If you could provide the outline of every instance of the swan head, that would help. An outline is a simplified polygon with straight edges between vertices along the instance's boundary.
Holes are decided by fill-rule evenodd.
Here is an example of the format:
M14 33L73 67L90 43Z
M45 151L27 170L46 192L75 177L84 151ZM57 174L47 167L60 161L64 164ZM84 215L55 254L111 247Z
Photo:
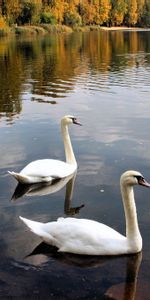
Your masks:
M67 115L63 117L61 121L61 124L64 125L74 124L79 125L81 126L82 124L78 121L76 117L71 115Z
M143 186L148 187L150 188L150 183L149 183L146 181L141 173L137 171L130 170L125 172L124 172L121 177L120 181L121 185L126 186L131 186L138 185L138 184Z

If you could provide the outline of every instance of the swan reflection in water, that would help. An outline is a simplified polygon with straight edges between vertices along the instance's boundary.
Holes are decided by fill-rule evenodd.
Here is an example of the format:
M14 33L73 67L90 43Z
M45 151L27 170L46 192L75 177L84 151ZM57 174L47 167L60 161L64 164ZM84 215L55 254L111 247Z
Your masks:
M141 252L134 255L132 255L127 258L126 271L126 277L125 282L118 284L113 285L109 288L105 294L107 296L116 300L134 300L138 298L136 298L137 286L137 282L139 270L141 264L142 258L142 252Z
M94 268L93 277L93 282L96 276L96 281L99 280L98 289L102 289L103 296L107 299L120 300L135 300L136 295L137 283L138 274L142 259L142 253L128 255L128 256L103 256L91 256L81 255L83 256L67 253L61 253L57 251L57 248L48 245L42 242L25 258L25 261L31 264L36 265L48 265L52 258L56 261L58 261L62 264L70 266L76 266L82 268L90 268ZM90 280L92 286L92 276ZM125 266L125 272L123 271ZM122 262L124 263L122 267Z
M57 192L66 186L66 191L64 205L64 213L67 215L74 215L79 213L80 209L84 207L84 204L81 205L76 207L71 207L71 205L73 194L74 187L76 176L76 171L75 173L65 178L59 179L54 180L53 183L43 183L27 184L23 184L19 183L15 189L15 190L12 196L11 200L14 201L24 196L42 196L52 194Z

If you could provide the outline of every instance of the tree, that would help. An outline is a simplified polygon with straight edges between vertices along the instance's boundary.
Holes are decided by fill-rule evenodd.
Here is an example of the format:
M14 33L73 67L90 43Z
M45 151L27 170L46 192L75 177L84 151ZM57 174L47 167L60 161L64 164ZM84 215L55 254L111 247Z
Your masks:
M64 21L65 25L71 26L80 25L81 25L81 21L82 23L80 15L76 12L72 13L70 12L66 12L64 15Z
M128 8L127 17L127 21L128 25L134 26L135 25L136 25L138 17L137 10L137 0L128 0Z
M150 27L150 1L148 0L146 0L145 3L144 7L143 20L144 25L147 25L145 26Z
M117 0L112 0L112 4L111 13L110 23L113 25L119 25L123 24L125 14L127 13L127 2L126 4L125 0L121 0L115 1Z
M82 0L82 3L80 0L79 7L79 12L81 16L82 20L82 24L85 25L93 24L94 23L95 9L94 5L87 0Z
M111 9L111 5L110 0L99 0L99 24L102 24L108 21L109 17L110 9Z
M52 24L53 25L57 23L55 18L52 14L51 12L47 11L43 11L41 14L40 19L40 23L47 24Z
M63 23L64 17L64 8L65 8L64 4L64 0L52 0L50 6L51 4L51 12L53 16L54 16L58 23Z
M138 21L137 19L138 24L141 24L142 20L142 17L144 13L144 10L145 0L137 0L137 7Z
M22 4L22 9L21 13L18 18L18 22L22 24L26 24L27 23L31 24L35 24L40 22L40 15L42 4L41 0L24 0Z
M141 26L150 26L150 0L0 0L0 14L7 23L8 24L12 24L17 22L19 24L36 24L42 21L43 22L52 24L57 23L71 25L88 25L92 24L103 25L109 24L115 26L124 24L129 26L133 26L137 25Z
M2 2L1 0L2 7L1 5L2 15L4 15L6 17L7 23L11 24L16 23L16 21L21 11L21 7L20 2L19 0L15 0L7 1L3 0Z
M2 16L6 16L6 0L0 0L0 14L2 14Z

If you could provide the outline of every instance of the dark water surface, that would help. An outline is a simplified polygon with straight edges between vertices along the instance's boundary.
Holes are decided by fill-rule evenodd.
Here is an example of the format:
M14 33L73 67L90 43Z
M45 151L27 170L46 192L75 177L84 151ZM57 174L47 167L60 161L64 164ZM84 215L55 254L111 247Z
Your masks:
M150 31L131 32L96 32L51 36L47 38L0 39L0 153L0 236L0 297L4 299L8 297L13 298L17 297L34 299L104 299L145 300L149 299L150 267L150 190L139 187L135 187L135 193L140 230L143 238L143 248L142 255L109 258L105 257L81 257L69 254L59 254L53 249L41 244L40 239L26 229L25 225L18 219L19 215L35 220L45 222L54 220L61 216L72 215L76 217L88 218L103 222L125 234L125 223L119 185L120 176L125 170L132 169L141 171L146 179L150 181ZM19 171L30 161L41 158L49 158L64 159L64 152L60 129L60 118L66 114L72 114L78 117L83 125L82 127L70 126L70 133L76 158L78 163L78 172L73 186L67 181L56 184L53 189L46 186L41 190L39 186L19 190L14 194L17 183L6 171ZM73 192L72 201L66 202L71 187Z

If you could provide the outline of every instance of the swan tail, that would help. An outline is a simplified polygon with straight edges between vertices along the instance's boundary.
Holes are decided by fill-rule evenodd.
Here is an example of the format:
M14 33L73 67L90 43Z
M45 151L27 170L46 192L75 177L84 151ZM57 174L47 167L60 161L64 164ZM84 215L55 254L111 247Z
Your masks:
M14 177L17 181L23 184L31 183L30 182L30 178L28 176L20 174L21 173L17 173L12 171L13 172L8 171L8 173Z
M38 234L38 232L41 227L41 226L43 223L38 222L27 219L20 216L19 217L31 231L37 234Z
M22 217L20 215L19 217L32 232L50 244L52 244L53 240L53 238L49 233L45 231L43 227L44 227L45 224L40 222L33 221Z

